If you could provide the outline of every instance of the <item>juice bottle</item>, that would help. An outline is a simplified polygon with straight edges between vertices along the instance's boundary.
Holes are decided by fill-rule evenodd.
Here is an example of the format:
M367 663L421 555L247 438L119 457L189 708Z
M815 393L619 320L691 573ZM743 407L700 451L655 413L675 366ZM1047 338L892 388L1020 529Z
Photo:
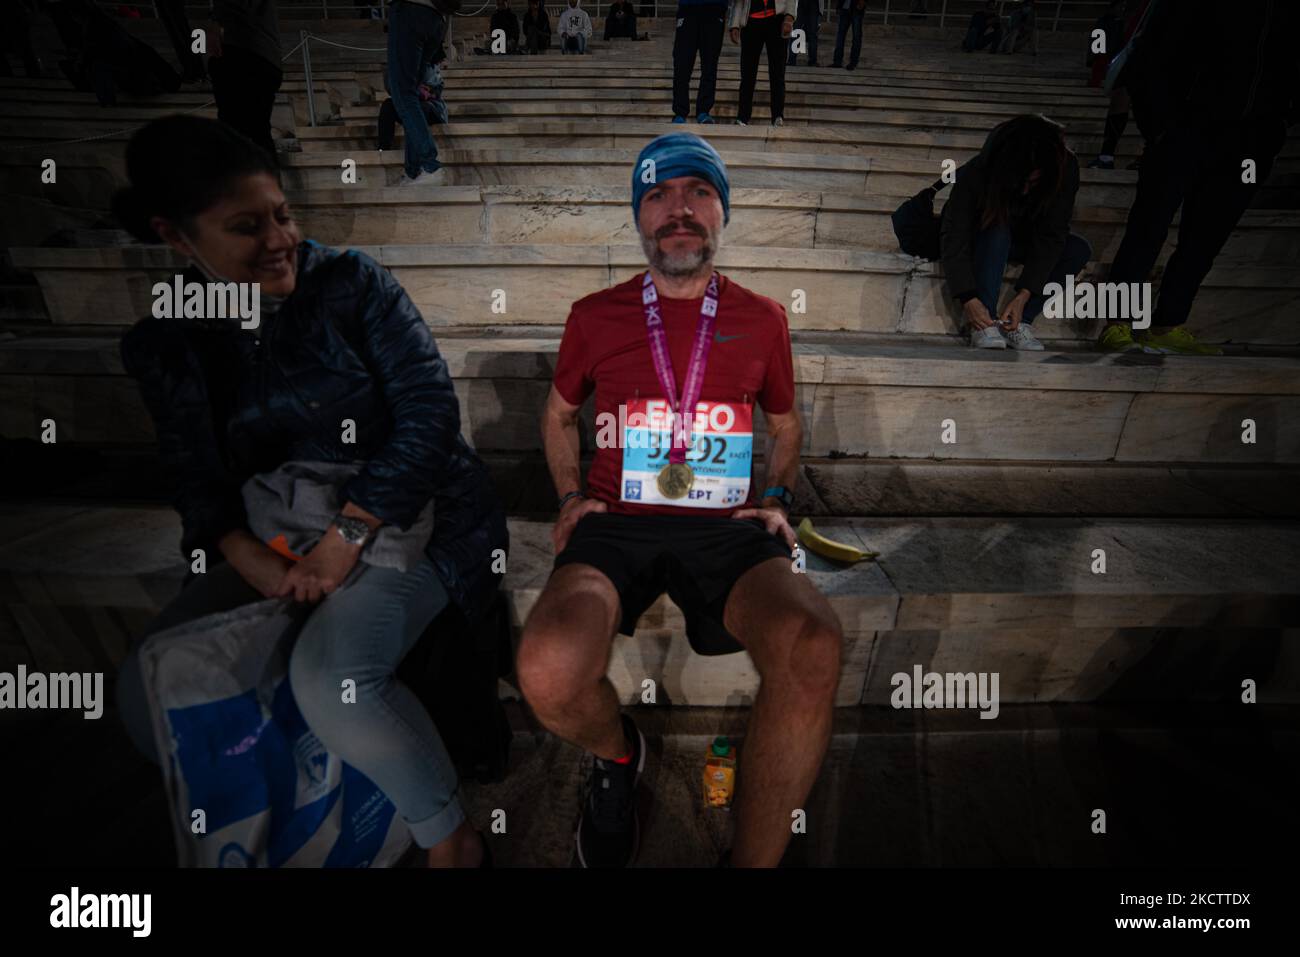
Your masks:
M705 804L711 807L729 808L734 794L736 757L734 748L726 736L717 736L707 752L703 777Z

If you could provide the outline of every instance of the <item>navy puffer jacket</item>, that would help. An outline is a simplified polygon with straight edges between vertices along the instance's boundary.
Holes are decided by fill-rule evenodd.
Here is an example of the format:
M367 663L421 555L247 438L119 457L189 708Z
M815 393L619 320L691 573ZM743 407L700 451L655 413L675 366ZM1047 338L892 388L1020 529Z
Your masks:
M292 460L366 462L362 470L343 490L343 497L389 523L408 528L433 497L435 529L426 549L454 603L470 618L479 612L499 581L491 569L493 549L508 547L505 517L484 465L460 434L459 404L446 365L420 313L394 278L370 257L305 242L298 247L297 286L275 314L263 313L260 328L244 331L232 320L142 319L122 339L125 369L136 379L154 422L163 463L176 473L177 491L174 502L183 522L181 550L188 564L193 549L203 548L210 562L221 558L215 544L226 532L246 526L240 486L251 476ZM345 419L353 422L354 442L345 442Z

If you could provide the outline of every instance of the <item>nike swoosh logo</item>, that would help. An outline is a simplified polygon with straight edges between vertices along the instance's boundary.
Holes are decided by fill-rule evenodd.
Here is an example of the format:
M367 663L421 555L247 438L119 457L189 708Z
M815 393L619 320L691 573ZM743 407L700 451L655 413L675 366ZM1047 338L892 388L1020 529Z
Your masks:
M721 343L746 336L748 334L740 334L725 336L719 332L715 332L714 342Z

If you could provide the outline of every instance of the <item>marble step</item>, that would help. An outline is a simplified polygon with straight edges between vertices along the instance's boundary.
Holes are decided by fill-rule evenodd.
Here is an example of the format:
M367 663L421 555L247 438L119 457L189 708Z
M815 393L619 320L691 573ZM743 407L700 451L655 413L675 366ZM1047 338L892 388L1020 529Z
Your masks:
M955 82L947 76L904 78L886 76L859 69L851 72L826 68L811 69L787 68L786 92L887 96L908 102L953 101L1001 102L1015 97L1027 107L1076 106L1105 107L1107 100L1098 90L1084 86L1066 87L1038 84L1032 79L1014 82L987 78L961 77ZM517 66L510 64L495 69L469 70L464 64L450 67L445 71L448 89L458 91L520 88L519 92L539 90L579 90L584 95L594 90L625 90L672 89L672 67L649 64L642 68L610 66L564 69L530 69L523 62ZM741 75L737 64L722 64L717 75L721 86L737 86ZM756 90L765 91L770 87L765 71L756 79ZM382 72L363 74L382 87Z
M1276 700L1298 700L1300 680L1292 647L1300 619L1300 525L1240 521L1023 519L829 520L819 526L825 534L880 552L877 561L844 568L809 554L805 573L829 598L846 632L837 705L887 705L895 688L891 677L921 665L925 671L998 673L1000 704L1097 700L1121 686L1128 673L1156 667L1175 648L1202 695L1239 694L1243 674L1214 667L1244 645L1262 643L1269 653L1255 660L1251 675ZM94 645L101 659L119 660L129 638L176 592L186 567L178 553L179 521L172 511L158 508L93 508L26 505L0 507L0 524L8 530L0 547L0 580L8 644L43 671L64 670ZM635 636L615 641L608 673L623 703L639 702L647 679L655 682L659 703L714 706L751 701L759 682L747 653L705 658L693 654L684 640L681 612L664 596L644 614ZM540 593L551 568L550 522L511 520L511 551L503 584L516 633ZM1097 548L1107 554L1106 574L1092 573Z
M504 317L514 325L562 325L572 302L586 292L620 283L645 268L640 246L624 245L398 245L357 247L390 269L432 326L499 325ZM716 258L718 267L743 285L786 305L792 329L951 337L959 332L957 310L946 289L939 264L895 254L838 249L796 249L723 245ZM14 248L8 252L14 267L30 272L41 286L52 323L63 325L125 326L152 311L154 283L172 279L184 265L167 247L131 246L99 249ZM1187 327L1210 342L1282 346L1300 343L1293 315L1300 296L1300 276L1293 268L1220 265L1210 271L1199 293ZM1095 340L1103 321L1042 318L1038 327L1042 336L1052 341L1086 343ZM1082 281L1104 274L1105 263L1086 266Z
M787 120L818 118L829 122L878 123L909 127L929 125L987 130L1004 120L1024 112L1024 105L948 99L901 101L894 96L795 90L787 90L785 102ZM493 112L602 114L635 106L642 114L653 110L670 119L671 84L648 87L569 89L518 89L490 87L468 90L450 88L445 94L452 117ZM1104 124L1104 110L1101 104L1057 105L1047 111L1055 119L1083 132L1097 133ZM723 120L735 117L739 88L720 83L714 115ZM345 121L372 118L373 108L367 105L342 107L341 116ZM756 98L755 116L760 116L757 105L767 106L767 98Z
M1217 358L1101 355L1089 352L992 353L955 344L926 345L849 336L794 344L797 403L805 427L801 456L820 459L855 457L916 462L985 460L1030 465L1049 463L1152 465L1278 466L1300 462L1300 358L1238 356ZM0 435L36 439L46 418L58 423L60 439L77 443L145 445L153 441L152 426L133 381L123 375L114 339L104 337L63 340L32 337L0 341ZM460 400L463 433L474 448L487 452L526 453L540 450L539 418L552 375L559 338L474 337L458 334L438 337ZM581 419L582 449L594 450L597 432L590 403ZM755 448L764 449L765 427L757 415ZM1254 442L1242 441L1247 418L1255 423Z
M406 188L347 187L289 192L289 200L305 234L330 245L402 245L428 242L433 222L438 232L461 243L621 244L638 241L630 210L630 187L574 187L462 186L424 190L416 200ZM899 251L890 217L901 200L896 197L851 197L829 192L736 188L730 195L731 219L725 237L742 236L748 245L794 248L844 248L890 253ZM1284 265L1300 257L1300 211L1247 210L1215 262L1222 264ZM1075 207L1072 229L1089 239L1096 260L1110 262L1123 237L1129 211L1123 207ZM1161 254L1162 264L1176 247L1176 229Z
M878 195L908 196L933 183L942 171L939 161L885 156L825 155L814 152L779 152L721 149L732 187L829 191L848 196ZM527 185L532 186L627 185L640 148L620 149L556 149L444 150L438 156L448 171L449 185ZM281 156L283 184L290 189L339 188L345 160L355 162L356 187L397 185L403 171L400 151L367 151L311 151ZM1083 169L1076 201L1079 206L1130 206L1136 189L1137 172L1124 170L1106 171ZM1292 208L1300 203L1300 173L1278 170L1260 188L1253 207L1267 209Z
M986 133L938 132L842 124L834 126L788 126L716 124L704 126L693 124L688 129L709 139L719 150L761 151L805 154L813 143L821 155L860 155L932 160L937 163L950 158L960 163L980 152ZM441 149L555 148L560 149L637 149L664 131L664 120L606 120L597 117L580 121L536 119L466 120L430 128ZM377 144L377 106L372 105L369 120L316 126L298 126L292 139L298 149L373 150ZM1117 146L1118 167L1122 170L1141 153L1141 139L1133 130ZM1102 137L1070 135L1069 144L1082 159L1097 153ZM1300 155L1300 141L1290 141L1279 158L1278 168L1284 169ZM400 126L396 131L398 143L404 139Z

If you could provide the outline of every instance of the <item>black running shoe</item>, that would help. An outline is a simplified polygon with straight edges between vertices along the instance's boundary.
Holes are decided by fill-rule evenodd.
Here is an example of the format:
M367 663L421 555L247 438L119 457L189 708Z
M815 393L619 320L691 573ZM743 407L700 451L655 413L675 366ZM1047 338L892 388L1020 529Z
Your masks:
M629 866L635 858L639 844L639 822L635 805L637 783L645 764L645 741L632 719L626 715L621 715L625 736L632 746L633 752L630 762L624 765L595 758L575 837L579 862L583 868L617 868Z

